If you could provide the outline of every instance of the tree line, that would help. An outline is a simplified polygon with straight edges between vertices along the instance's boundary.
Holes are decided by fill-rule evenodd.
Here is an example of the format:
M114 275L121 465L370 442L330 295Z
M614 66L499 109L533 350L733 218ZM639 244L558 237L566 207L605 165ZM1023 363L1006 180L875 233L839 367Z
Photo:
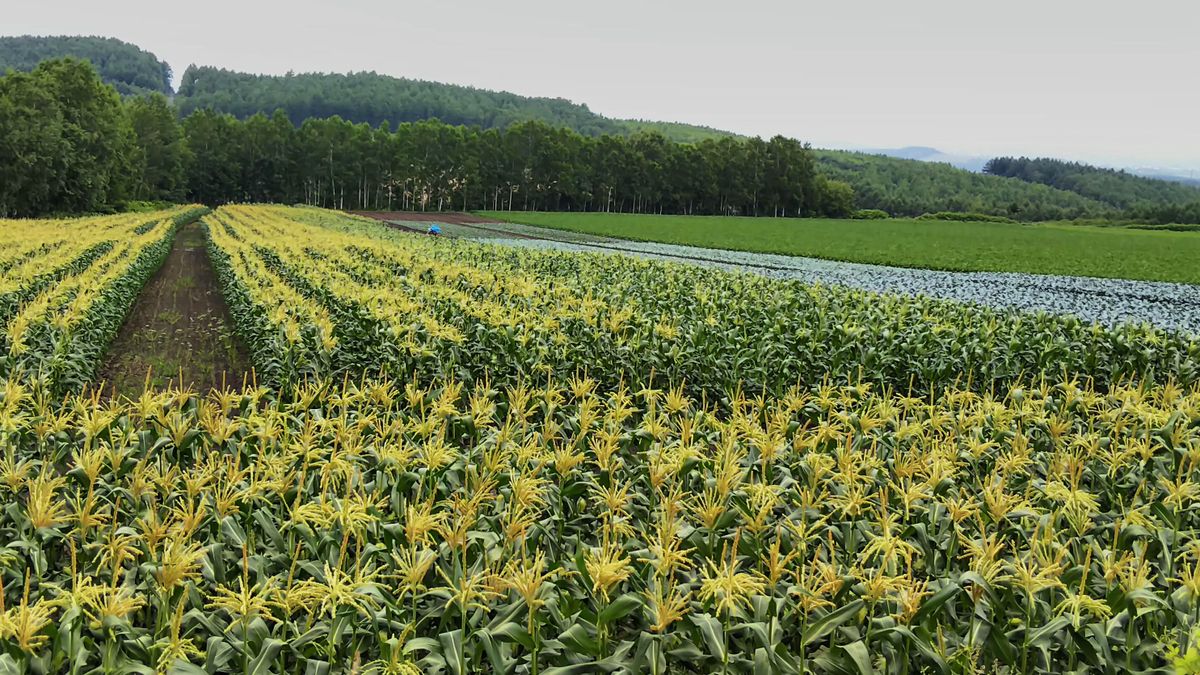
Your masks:
M502 129L482 129L432 120L374 127L337 118L307 119L297 126L283 111L243 119L202 108L182 118L161 94L122 100L86 62L68 59L44 62L29 73L10 72L0 82L0 214L21 216L114 209L129 200L192 200L210 204L245 201L300 203L347 209L476 209L614 211L639 213L844 216L854 208L850 186L818 174L810 148L792 138L708 139L696 144L676 144L656 131L590 136L535 120L516 123Z
M640 213L773 215L847 215L854 197L846 185L819 176L807 147L787 138L706 141L693 145L676 144L655 132L591 137L536 121L519 122L502 130L457 126L431 120L377 128L336 118L308 119L296 128L281 111L270 117L258 113L245 120L201 109L183 120L184 135L194 156L187 178L191 196L207 203L238 201L298 202L343 209L606 211Z
M1176 224L1200 224L1200 199L1184 204L1145 204L1133 207L1130 211L1130 216L1133 220L1161 225Z

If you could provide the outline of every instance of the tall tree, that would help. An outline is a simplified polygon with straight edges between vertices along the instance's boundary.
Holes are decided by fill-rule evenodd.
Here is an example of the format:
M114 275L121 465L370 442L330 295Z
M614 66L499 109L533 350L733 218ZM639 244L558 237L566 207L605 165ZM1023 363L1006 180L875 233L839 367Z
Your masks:
M115 89L103 83L91 65L76 59L45 61L27 75L13 72L0 79L0 154L1 210L11 214L30 216L51 212L88 212L112 210L129 197L140 180L135 133Z
M138 199L153 200L178 201L183 199L186 187L186 169L189 154L176 112L163 94L156 93L148 96L131 99L127 104L128 114L137 142L137 161L140 167L140 180L135 190L135 195Z

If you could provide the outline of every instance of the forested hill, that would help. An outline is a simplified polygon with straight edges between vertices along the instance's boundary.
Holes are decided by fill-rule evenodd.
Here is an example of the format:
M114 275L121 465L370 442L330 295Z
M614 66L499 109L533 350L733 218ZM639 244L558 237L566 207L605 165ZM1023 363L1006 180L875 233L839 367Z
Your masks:
M337 116L355 123L365 122L376 127L386 122L393 128L402 123L436 119L449 124L501 129L521 121L540 121L558 127L565 127L587 136L655 130L678 142L690 142L733 135L727 132L689 124L609 119L590 110L586 105L559 98L528 97L506 92L396 77L370 72L342 74L308 73L279 76L250 74L194 65L185 70L176 102L184 115L198 109L210 109L244 119L259 112L267 114L282 109L297 126L306 119Z
M953 211L1003 215L1020 220L1052 220L1115 215L1116 210L1110 204L1066 190L995 175L973 173L947 164L836 150L813 150L819 170L827 176L850 184L854 190L856 207L863 209L880 209L897 216L916 216L928 212Z
M984 168L986 174L1008 177L1070 191L1115 207L1125 209L1159 205L1183 205L1200 201L1200 187L1166 180L1138 176L1124 171L1097 167L1085 164L1045 158L1022 158L1001 157L990 160Z
M617 120L628 132L657 132L671 140L681 143L698 143L705 140L717 140L728 137L738 138L743 137L731 132L704 126L673 122L663 122L643 120Z
M74 36L20 36L16 37L0 37L0 75L6 70L31 71L42 61L65 57L72 57L85 60L93 64L104 82L112 85L124 96L145 94L152 92L171 93L171 70L169 65L138 46L113 38Z
M434 118L453 125L479 126L485 128L504 128L518 121L537 120L592 136L620 131L618 123L595 114L585 106L562 99L536 98L463 86L400 78L369 72L342 74L311 73L280 76L250 74L194 65L185 70L176 100L183 116L197 109L207 108L243 119L260 112L268 114L280 108L297 126L306 119L337 116L348 121L378 126L386 122L393 128L402 123Z

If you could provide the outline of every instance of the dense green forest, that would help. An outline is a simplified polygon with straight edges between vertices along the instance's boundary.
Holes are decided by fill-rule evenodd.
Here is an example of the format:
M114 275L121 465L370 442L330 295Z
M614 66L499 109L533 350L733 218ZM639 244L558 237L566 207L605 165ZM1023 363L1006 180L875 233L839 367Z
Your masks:
M307 119L297 129L282 112L243 119L202 109L183 120L184 135L193 157L188 180L191 198L207 203L234 201L302 202L337 208L370 209L493 209L697 214L846 215L852 207L853 194L845 184L828 181L818 174L810 151L798 141L785 138L706 141L694 145L674 143L654 132L589 136L536 121L517 123L502 130L455 126L434 120L375 128L365 123L354 124L339 118Z
M103 81L114 86L120 94L127 96L147 94L153 92L171 94L171 70L168 64L160 60L154 55L134 45L112 38L72 36L21 36L17 37L0 37L0 74L9 69L31 72L41 61L65 57L79 58L92 63L99 72Z
M375 127L334 117L305 119L298 127L281 111L270 117L257 113L244 120L205 108L180 120L161 94L122 100L86 62L67 59L42 63L31 73L12 73L0 79L0 214L24 216L117 208L127 199L172 200L184 198L212 204L234 201L301 202L339 208L588 210L645 213L847 215L854 201L849 186L818 175L810 149L790 138L705 140L697 144L676 144L657 132L590 136L538 121L519 122L502 129L479 129L432 120Z
M307 119L337 116L353 122L364 122L376 127L387 121L393 127L405 122L435 119L454 125L475 125L485 128L503 128L520 121L537 120L556 126L567 127L588 135L621 132L620 124L591 112L586 106L561 99L523 97L513 94L382 75L371 72L340 74L311 73L280 76L256 75L192 65L184 72L176 101L182 115L207 108L243 119L257 113L270 114L281 108L297 126Z
M861 209L880 209L893 215L912 216L941 211L971 212L1005 216L1026 221L1072 219L1082 217L1101 217L1115 215L1117 210L1108 204L1069 191L999 176L974 173L945 164L842 151L814 150L819 170L827 176L848 183L853 187L857 207Z
M1200 188L1177 182L1137 176L1126 171L1102 168L1080 163L1044 158L1025 158L999 157L990 160L984 167L984 172L991 175L1014 178L1073 192L1121 209L1142 208L1153 206L1177 206L1200 202Z
M707 127L671 122L609 119L591 111L587 106L558 98L539 98L456 85L394 77L370 72L342 74L310 73L279 76L250 74L192 65L184 73L176 103L183 115L205 108L244 119L256 113L270 114L282 109L297 126L307 119L337 116L354 123L365 122L375 127L387 121L393 128L402 123L436 119L450 124L502 129L518 122L535 120L590 136L656 131L676 142L695 142L735 135Z
M28 73L12 71L0 78L0 216L27 216L58 212L69 213L108 210L134 195L142 170L136 133L129 114L115 88L102 82L90 64L73 59L45 61Z
M727 137L743 138L743 136L727 131L705 126L688 124L676 122L667 122L643 120L618 120L626 132L651 131L657 132L676 142L685 143L695 143L705 140L717 140Z
M1200 224L1200 199L1186 204L1168 204L1164 205L1146 204L1133 207L1129 212L1129 217L1133 220L1162 225L1175 224Z

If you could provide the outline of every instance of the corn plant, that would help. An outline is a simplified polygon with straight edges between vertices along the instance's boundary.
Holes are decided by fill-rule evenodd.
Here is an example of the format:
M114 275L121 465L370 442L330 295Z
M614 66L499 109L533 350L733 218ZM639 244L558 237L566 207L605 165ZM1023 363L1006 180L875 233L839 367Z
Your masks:
M150 667L179 672L854 672L1120 672L1161 668L1190 650L1200 608L1200 563L1195 546L1200 389L1120 385L1105 392L1071 381L1036 380L997 394L952 387L921 396L897 396L862 383L793 388L778 398L737 396L722 406L689 398L682 383L666 390L638 384L606 392L583 373L564 381L523 382L499 390L483 380L307 382L276 398L259 389L239 392L148 391L136 400L111 401L80 394L57 406L10 379L0 401L2 514L3 664L43 672Z
M125 223L121 240L91 232L72 244L52 235L0 253L0 267L18 289L6 344L25 347L0 380L0 668L10 672L472 673L916 673L1187 672L1200 654L1200 520L1200 396L1194 339L1135 326L1112 330L1052 317L1003 313L607 257L521 253L464 242L406 238L355 219L312 209L234 205L205 216L209 251L237 328L250 348L263 385L242 390L149 389L134 399L110 399L61 377L46 381L56 354L94 354L169 236L169 219ZM23 267L40 256L57 256L52 285Z

